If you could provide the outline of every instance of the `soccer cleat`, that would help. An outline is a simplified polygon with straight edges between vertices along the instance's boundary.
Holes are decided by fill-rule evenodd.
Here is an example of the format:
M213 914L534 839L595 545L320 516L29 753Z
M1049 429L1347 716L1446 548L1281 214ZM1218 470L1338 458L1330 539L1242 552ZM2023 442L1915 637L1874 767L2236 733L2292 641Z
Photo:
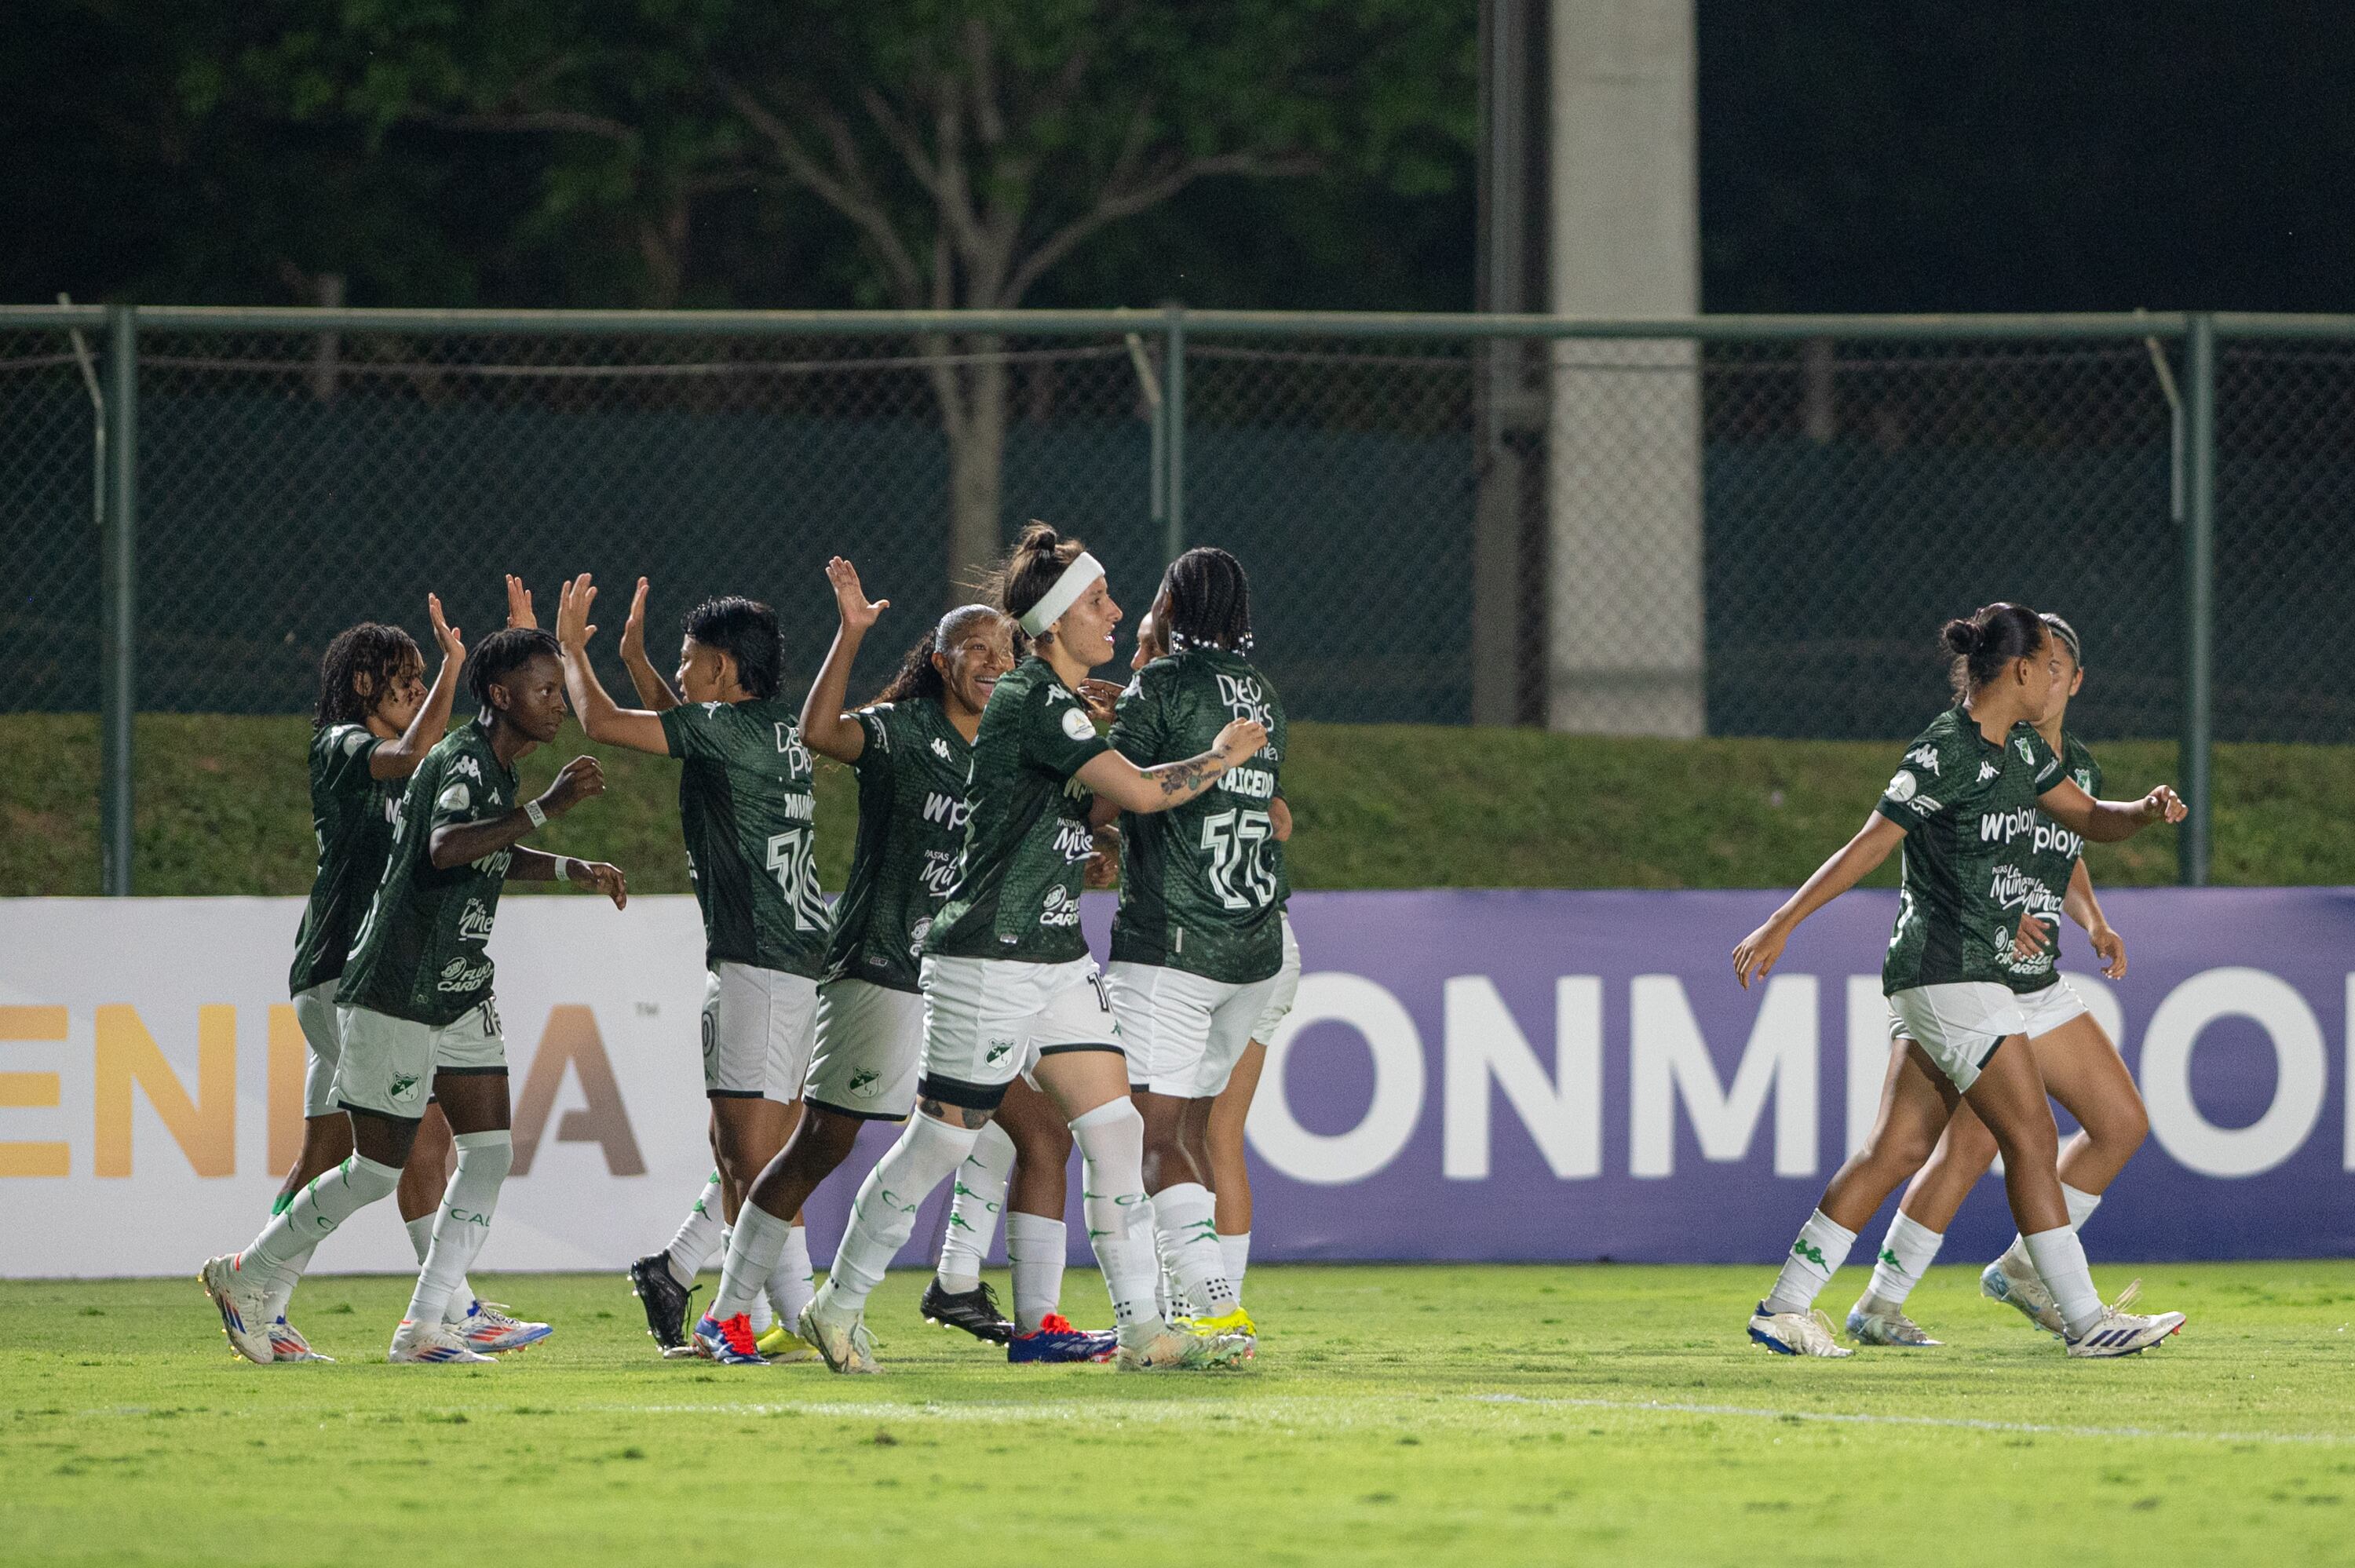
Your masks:
M241 1254L218 1256L207 1260L197 1277L218 1311L225 1333L237 1354L258 1364L269 1365L276 1359L269 1328L273 1315L268 1308L269 1287L253 1271L243 1268Z
M1007 1344L1013 1337L1013 1325L1006 1319L988 1284L983 1282L971 1291L951 1293L943 1288L936 1276L928 1287L919 1307L924 1319L934 1326L959 1329L987 1343Z
M2047 1287L2029 1261L2009 1251L1984 1269L1979 1280L1982 1296L2015 1307L2037 1327L2065 1339L2065 1324Z
M421 1324L403 1319L394 1336L386 1360L394 1363L463 1363L493 1364L493 1358L473 1349L460 1335L453 1325L440 1323Z
M1258 1333L1255 1324L1247 1312L1239 1304L1233 1311L1219 1317L1195 1317L1185 1319L1178 1325L1190 1332L1215 1335L1241 1335L1256 1340Z
M749 1314L739 1313L722 1321L707 1313L698 1320L692 1333L698 1354L717 1363L730 1365L767 1365L767 1360L759 1353Z
M1037 1330L1011 1336L1007 1342L1007 1361L1014 1364L1037 1364L1086 1362L1101 1363L1112 1360L1118 1351L1117 1335L1111 1331L1078 1330L1060 1314L1046 1314Z
M2122 1292L2116 1301L2105 1308L2102 1318L2082 1336L2063 1336L2067 1356L2084 1358L2115 1358L2140 1353L2179 1330L2187 1319L2180 1311L2144 1316L2125 1310L2139 1295L2140 1282L2137 1279Z
M833 1372L842 1374L875 1374L879 1369L873 1354L877 1345L859 1311L844 1314L821 1311L821 1304L830 1297L830 1284L801 1311L796 1330L802 1340L815 1348Z
M1941 1346L1943 1342L1931 1337L1901 1310L1894 1308L1868 1310L1869 1298L1859 1300L1848 1315L1845 1327L1851 1339L1863 1345L1918 1348Z
M644 1309L649 1331L666 1356L677 1351L693 1354L687 1332L692 1289L679 1285L669 1268L667 1253L659 1253L636 1259L625 1274Z
M332 1363L335 1359L314 1351L298 1330L293 1328L282 1314L272 1324L269 1331L273 1363L313 1361Z
M790 1363L816 1359L817 1351L800 1339L796 1333L781 1321L777 1321L766 1331L757 1336L755 1343L757 1351L772 1363Z
M471 1348L495 1355L522 1350L549 1338L554 1332L550 1324L516 1319L508 1312L505 1304L476 1300L471 1304L465 1319L450 1325Z
M1836 1343L1829 1319L1820 1310L1769 1314L1763 1300L1749 1320L1749 1339L1779 1355L1849 1358L1855 1352Z
M1255 1343L1249 1336L1188 1333L1164 1324L1151 1337L1137 1344L1119 1343L1115 1359L1117 1371L1143 1372L1211 1370L1236 1367L1254 1354Z

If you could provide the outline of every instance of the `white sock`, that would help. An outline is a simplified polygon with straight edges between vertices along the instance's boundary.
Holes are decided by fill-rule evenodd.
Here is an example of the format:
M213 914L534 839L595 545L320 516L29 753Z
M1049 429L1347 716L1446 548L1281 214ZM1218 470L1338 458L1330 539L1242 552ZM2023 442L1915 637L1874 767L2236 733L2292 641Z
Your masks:
M1109 1101L1069 1123L1082 1158L1083 1208L1091 1241L1111 1299L1116 1329L1131 1339L1161 1326L1156 1300L1158 1268L1142 1177L1144 1121L1130 1098Z
M1172 1297L1180 1294L1196 1314L1217 1318L1232 1313L1240 1303L1236 1291L1227 1277L1215 1225L1215 1198L1199 1182L1178 1183L1152 1195L1151 1202L1160 1255L1167 1261L1177 1288Z
M2086 1192L2063 1182L2062 1188L2069 1216L2070 1229L2073 1232L2081 1232L2083 1225L2102 1202L2102 1195ZM2007 1253L2020 1262L2033 1266L2024 1239L2018 1233Z
M1868 1298L1891 1308L1902 1306L1943 1245L1943 1233L1931 1231L1900 1211L1892 1219L1868 1286Z
M305 1271L315 1246L304 1248L288 1263L286 1271L280 1275L272 1287L266 1299L266 1313L272 1321L283 1320L295 1287Z
M722 1201L719 1172L712 1171L665 1254L666 1264L676 1282L683 1287L692 1287L697 1276L715 1255L725 1255L725 1230L721 1223Z
M2100 1320L2104 1308L2091 1277L2082 1245L2074 1231L2064 1226L2026 1235L2023 1240L2029 1255L2073 1338L2083 1333Z
M961 1166L977 1141L978 1130L951 1126L925 1114L913 1115L903 1135L876 1165L860 1187L829 1275L828 1306L844 1313L859 1310L912 1232L916 1214L923 1201Z
M797 1323L801 1311L814 1296L815 1287L805 1226L792 1225L784 1247L765 1285L765 1296L774 1310L774 1320L790 1328Z
M1014 1319L1018 1333L1035 1332L1046 1317L1058 1313L1067 1252L1067 1227L1062 1221L1013 1210L1007 1216L1007 1249L1013 1284Z
M427 1260L438 1212L403 1221L421 1269ZM469 1281L462 1278L457 1288L451 1293L442 1313L444 1322L463 1322L474 1303L474 1296Z
M296 1278L318 1243L360 1209L392 1194L399 1185L400 1170L355 1154L306 1186L285 1209L273 1217L240 1256L257 1263L273 1278Z
M465 1283L465 1274L485 1240L502 1186L513 1161L511 1132L502 1129L454 1135L457 1164L433 1223L430 1247L404 1320L419 1323L447 1319L447 1308ZM473 1305L470 1289L464 1304Z
M1236 1293L1237 1302L1241 1304L1243 1284L1248 1266L1251 1246L1251 1233L1220 1234L1218 1240L1226 1274Z
M979 1287L980 1272L1002 1211L1015 1158L1015 1146L1009 1135L993 1120L979 1131L973 1151L954 1173L954 1193L936 1276L942 1289L954 1294L968 1293Z
M1773 1289L1763 1308L1769 1314L1806 1311L1845 1260L1856 1238L1854 1234L1832 1221L1818 1209L1809 1216L1784 1265Z
M749 1200L740 1211L735 1224L722 1232L728 1236L719 1287L708 1314L722 1323L740 1314L750 1315L763 1302L766 1283L778 1266L793 1227L790 1220L773 1215Z

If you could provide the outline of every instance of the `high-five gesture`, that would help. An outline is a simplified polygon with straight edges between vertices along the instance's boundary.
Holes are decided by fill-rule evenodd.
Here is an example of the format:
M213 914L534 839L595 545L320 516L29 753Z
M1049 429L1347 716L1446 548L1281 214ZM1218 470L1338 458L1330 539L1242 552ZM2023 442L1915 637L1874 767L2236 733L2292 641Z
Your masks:
M648 579L643 576L638 578L619 642L619 652L625 662L641 661L645 657L645 614L649 588Z
M443 607L437 595L429 593L428 599L429 616L432 635L445 660L454 662L463 662L465 652L460 629L450 626L444 618Z
M583 573L561 586L554 634L560 648L570 654L583 649L598 629L587 620L596 595L591 574Z
M538 623L536 619L532 593L516 574L506 574L505 580L507 607L506 626L510 629L537 629Z
M889 599L871 601L867 599L856 568L850 561L836 556L830 559L826 569L829 582L834 589L843 627L847 630L862 634L872 627L883 610L890 607Z

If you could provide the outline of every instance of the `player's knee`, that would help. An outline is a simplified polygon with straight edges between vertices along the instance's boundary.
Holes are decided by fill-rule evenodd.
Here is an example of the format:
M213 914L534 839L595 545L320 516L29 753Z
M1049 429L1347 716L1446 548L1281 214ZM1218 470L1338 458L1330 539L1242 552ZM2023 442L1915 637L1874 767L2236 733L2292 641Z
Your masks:
M513 1167L513 1136L506 1129L458 1134L454 1139L460 1170L473 1180L502 1183Z
M2131 1156L2147 1138L2149 1128L2147 1112L2138 1098L2126 1104L2103 1110L2085 1124L2089 1137L2107 1150L2114 1150L2120 1159Z

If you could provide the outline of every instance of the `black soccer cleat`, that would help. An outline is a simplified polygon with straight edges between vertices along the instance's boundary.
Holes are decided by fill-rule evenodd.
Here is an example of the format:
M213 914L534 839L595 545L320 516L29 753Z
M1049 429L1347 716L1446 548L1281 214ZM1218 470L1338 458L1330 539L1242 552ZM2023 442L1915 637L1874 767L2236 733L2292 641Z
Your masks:
M924 1319L936 1326L959 1329L987 1343L1007 1345L1012 1338L1013 1325L1004 1317L987 1283L982 1283L972 1291L954 1294L943 1290L936 1276L923 1295L919 1309Z
M687 1326L692 1290L678 1284L670 1270L666 1253L657 1253L636 1260L628 1267L627 1277L645 1310L648 1330L665 1353L687 1346Z

